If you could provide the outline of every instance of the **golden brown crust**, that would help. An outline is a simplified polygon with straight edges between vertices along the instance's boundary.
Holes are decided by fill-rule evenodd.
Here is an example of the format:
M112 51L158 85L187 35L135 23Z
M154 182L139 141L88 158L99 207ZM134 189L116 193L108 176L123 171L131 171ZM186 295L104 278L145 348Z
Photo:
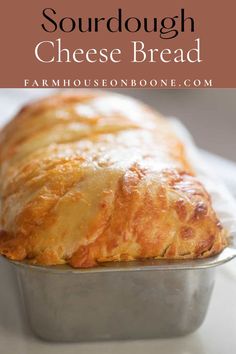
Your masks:
M226 235L212 207L210 197L196 177L185 155L184 146L171 130L168 122L153 111L134 100L118 95L105 94L94 90L83 91L78 94L58 94L26 107L0 132L0 205L1 209L0 236L0 253L13 260L29 260L33 263L47 265L67 263L74 267L91 267L100 262L151 258L191 258L206 257L220 252L226 245Z

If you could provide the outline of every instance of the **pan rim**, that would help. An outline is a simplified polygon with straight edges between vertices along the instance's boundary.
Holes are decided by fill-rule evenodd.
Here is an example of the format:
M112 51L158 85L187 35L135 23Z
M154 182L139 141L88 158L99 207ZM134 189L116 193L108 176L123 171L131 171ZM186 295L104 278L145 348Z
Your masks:
M214 256L196 259L174 259L170 260L164 259L149 259L133 261L109 262L100 263L99 266L90 268L72 268L71 266L67 265L44 266L31 264L26 261L16 261L10 260L2 256L1 257L18 268L26 268L34 271L38 271L55 274L82 274L105 273L109 272L146 271L170 271L191 270L208 269L222 265L236 258L236 248L232 247L227 247L220 253Z

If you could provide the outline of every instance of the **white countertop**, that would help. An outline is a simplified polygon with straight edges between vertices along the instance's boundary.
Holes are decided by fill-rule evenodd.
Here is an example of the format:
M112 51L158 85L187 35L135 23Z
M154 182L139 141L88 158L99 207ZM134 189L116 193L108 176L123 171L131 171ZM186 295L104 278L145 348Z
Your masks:
M86 353L103 354L110 353L115 354L122 353L133 354L146 353L150 354L154 353L179 354L236 354L236 262L235 260L217 269L216 282L207 317L201 328L193 334L182 338L132 341L79 344L61 344L44 342L34 337L29 328L24 312L20 303L16 280L11 268L7 263L0 260L0 282L1 286L0 295L0 354L75 354ZM223 176L232 193L236 195L236 165L226 160L205 153L205 157L219 176ZM11 113L16 109L12 105L10 110L5 113ZM4 123L1 117L0 125ZM9 107L10 101L5 105Z

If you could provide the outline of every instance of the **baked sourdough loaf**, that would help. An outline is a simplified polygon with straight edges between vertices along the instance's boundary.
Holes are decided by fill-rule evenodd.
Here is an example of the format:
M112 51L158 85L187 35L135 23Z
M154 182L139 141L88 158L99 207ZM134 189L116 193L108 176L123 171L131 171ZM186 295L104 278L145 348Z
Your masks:
M77 93L59 94L29 105L22 109L18 114L0 133L0 190L1 200L0 253L12 260L27 260L32 264L54 265L67 263L74 267L92 267L100 262L156 258L177 259L207 257L220 252L226 245L226 234L212 207L209 195L195 176L190 161L187 160L184 146L171 129L169 123L156 112L135 100L119 95L87 90Z

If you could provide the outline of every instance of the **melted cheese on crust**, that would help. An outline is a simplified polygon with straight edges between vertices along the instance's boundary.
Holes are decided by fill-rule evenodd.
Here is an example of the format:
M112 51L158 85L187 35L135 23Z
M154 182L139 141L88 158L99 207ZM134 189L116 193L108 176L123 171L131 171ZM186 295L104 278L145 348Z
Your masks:
M124 96L93 91L82 91L78 94L59 94L42 100L26 107L0 132L0 205L1 209L0 232L0 253L13 260L28 260L33 264L50 265L67 263L74 267L92 267L100 262L154 258L166 258L173 259L206 257L220 252L227 244L226 235L212 207L209 195L195 176L192 167L186 158L184 146L171 130L169 123L156 112L136 101Z

